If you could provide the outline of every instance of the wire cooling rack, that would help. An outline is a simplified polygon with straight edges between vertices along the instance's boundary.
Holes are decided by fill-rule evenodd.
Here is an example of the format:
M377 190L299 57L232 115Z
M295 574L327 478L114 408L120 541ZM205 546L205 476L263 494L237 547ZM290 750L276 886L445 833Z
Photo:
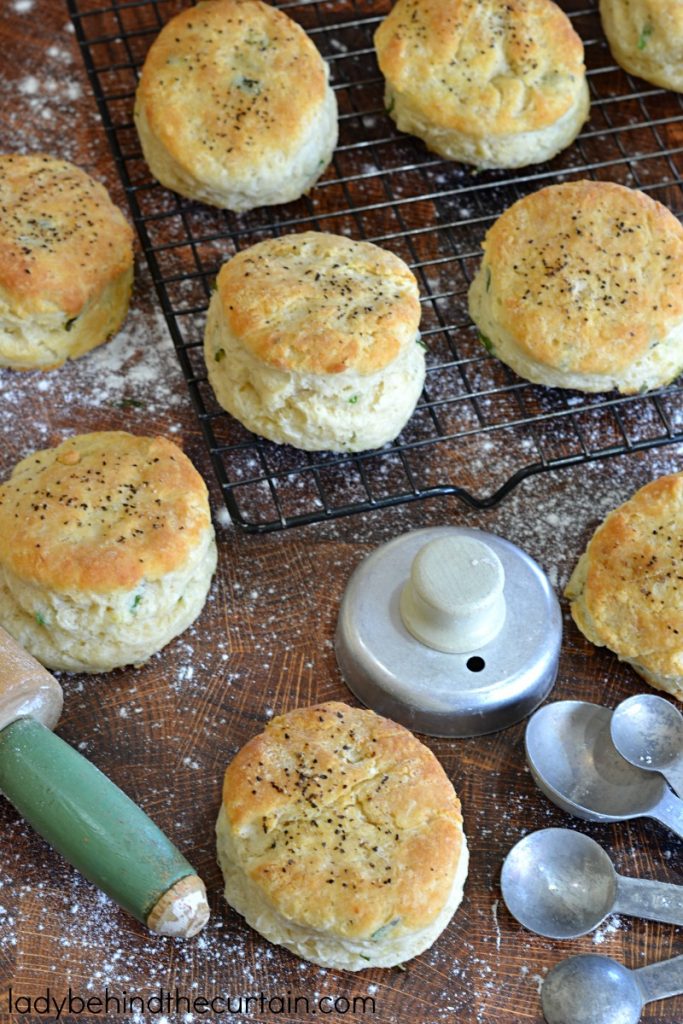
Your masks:
M141 242L231 517L249 531L267 531L441 494L456 494L476 508L492 506L529 474L683 440L683 388L680 384L643 396L592 395L538 387L521 380L482 348L467 314L466 290L478 263L481 240L490 223L518 198L546 184L581 177L608 179L645 190L680 215L683 210L683 104L680 97L631 78L614 64L602 35L596 3L562 2L585 44L593 114L577 142L552 162L515 172L474 172L431 155L419 141L397 132L382 105L383 84L373 54L372 34L391 6L390 0L303 0L278 4L307 30L330 65L340 111L340 139L333 163L311 194L292 204L235 215L186 201L156 184L146 168L131 118L138 69L159 28L186 3L176 0L66 0ZM221 263L238 250L276 234L310 229L337 232L379 243L400 255L415 271L423 298L422 336L429 347L426 386L417 410L396 442L380 450L356 455L306 453L254 437L218 406L208 383L202 356L202 334L211 287Z

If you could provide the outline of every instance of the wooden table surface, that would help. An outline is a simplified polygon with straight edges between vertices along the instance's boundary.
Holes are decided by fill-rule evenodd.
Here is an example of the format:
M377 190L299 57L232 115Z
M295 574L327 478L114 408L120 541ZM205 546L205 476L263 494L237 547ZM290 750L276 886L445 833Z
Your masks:
M337 671L332 642L339 601L352 568L377 544L414 527L458 522L494 531L521 545L542 563L559 592L591 532L606 513L655 475L681 468L680 446L529 478L496 510L475 514L453 499L435 500L264 537L242 535L229 525L144 262L140 257L132 312L121 336L72 365L49 375L0 373L0 471L4 477L17 459L72 432L116 428L165 433L179 441L209 481L219 540L219 566L208 604L196 625L143 667L102 676L64 676L65 712L58 732L112 777L173 837L207 882L213 918L201 937L185 942L155 938L81 879L23 823L7 802L0 802L0 1021L38 1021L41 1003L31 1013L8 1010L8 997L68 996L151 996L161 988L187 996L308 997L312 1012L254 1012L244 1019L309 1021L321 996L350 1000L327 1015L330 1021L371 1016L383 1024L512 1024L541 1021L538 992L541 979L558 960L577 952L600 952L634 967L683 953L679 929L625 918L610 918L595 934L573 942L552 942L535 937L513 922L501 901L498 881L501 860L516 840L529 830L553 825L578 827L605 845L621 871L681 883L681 844L661 826L645 821L595 827L569 819L538 793L524 765L522 724L495 735L466 741L426 740L444 765L462 800L472 859L463 905L434 947L401 970L371 970L355 974L317 969L264 941L224 904L212 835L226 761L275 713L332 698L353 702ZM121 205L125 204L64 6L49 0L4 0L0 17L0 128L3 151L42 150L70 158L103 180ZM575 629L564 606L565 638L555 699L582 698L613 705L646 685L608 652L592 647ZM211 1014L156 1014L150 1009L107 1013L109 1020L212 1020ZM671 1024L683 1020L683 996L647 1008L643 1019ZM78 1020L77 1001L61 1020Z

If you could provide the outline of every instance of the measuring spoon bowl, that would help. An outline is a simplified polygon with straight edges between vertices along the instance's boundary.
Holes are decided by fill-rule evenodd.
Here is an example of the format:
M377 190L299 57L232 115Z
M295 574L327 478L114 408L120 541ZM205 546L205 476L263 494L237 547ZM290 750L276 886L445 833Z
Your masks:
M574 938L592 931L612 912L683 925L683 886L622 876L617 873L608 854L590 837L570 829L552 828L531 833L518 842L505 859L501 873L501 891L508 910L524 927L546 937L565 940Z
M652 694L637 694L622 702L613 712L611 724L611 736L617 750L631 764L648 771L660 772L678 795L683 797L683 714L668 700Z
M638 1024L645 1004L655 1000L669 998L683 992L683 956L651 964L636 970L630 970L611 958L590 954L567 958L554 967L544 980L541 991L542 1010L547 1024Z
M554 939L571 939L590 932L610 913L615 902L617 888L616 873L608 856L597 843L588 837L568 829L552 828L531 833L518 842L507 855L501 873L501 888L504 901L509 911L523 926L536 933Z
M643 770L632 765L619 754L612 741L610 731L612 711L602 706L580 701L562 701L547 705L537 711L529 720L525 736L527 763L537 784L549 799L568 813L591 821L612 822L644 816L654 817L679 835L683 835L683 803L672 794L661 775Z
M610 958L591 954L567 958L553 968L544 980L541 991L542 1010L547 1024L636 1024L640 1019L644 1003L638 983L632 972Z

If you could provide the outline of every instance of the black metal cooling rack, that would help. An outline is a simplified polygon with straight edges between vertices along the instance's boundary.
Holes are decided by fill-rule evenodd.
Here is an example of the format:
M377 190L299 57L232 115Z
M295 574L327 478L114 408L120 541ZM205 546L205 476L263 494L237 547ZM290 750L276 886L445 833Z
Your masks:
M372 33L391 5L390 0L297 0L278 4L309 32L331 67L340 110L340 140L332 165L310 195L294 203L238 216L185 201L154 182L143 161L131 117L137 72L159 28L186 3L166 0L66 0L120 176L232 521L251 531L267 531L438 495L455 494L478 509L492 506L530 474L683 440L683 388L680 384L642 396L589 395L531 386L484 352L467 314L466 294L486 228L511 202L545 184L584 176L618 181L653 194L680 215L683 211L683 98L633 79L614 65L602 35L596 3L563 2L585 44L592 100L592 118L574 145L551 163L513 172L474 172L431 155L418 140L398 133L382 107L383 85L373 56ZM394 445L359 455L310 454L253 437L217 405L207 381L202 356L202 332L212 284L222 262L238 250L276 233L312 229L345 233L389 247L405 259L417 275L423 297L422 335L429 347L426 389L413 417Z

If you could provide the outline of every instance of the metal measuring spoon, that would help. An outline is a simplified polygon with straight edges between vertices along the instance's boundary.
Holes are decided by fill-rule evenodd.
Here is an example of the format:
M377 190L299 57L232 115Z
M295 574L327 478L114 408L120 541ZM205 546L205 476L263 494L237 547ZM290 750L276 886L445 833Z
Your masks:
M546 705L534 714L527 725L525 738L527 762L537 784L549 799L566 812L587 820L603 822L612 822L639 817L653 817L683 838L683 802L672 793L661 775L634 767L619 754L612 741L610 731L612 711L602 706L580 701L563 701Z
M667 998L683 993L683 955L634 970L629 970L611 958L589 954L569 958L559 963L545 978L541 991L542 1010L548 1024L638 1024L645 1003Z
M667 700L652 694L638 694L624 701L614 710L611 725L611 736L617 750L630 763L646 770L660 772L678 795L683 797L683 717L676 707Z
M507 855L501 873L502 895L508 910L523 926L538 934L555 939L571 939L592 931L611 913L619 913L683 926L683 886L622 876L618 875L607 853L590 837L569 829L551 828L532 833L520 840Z

